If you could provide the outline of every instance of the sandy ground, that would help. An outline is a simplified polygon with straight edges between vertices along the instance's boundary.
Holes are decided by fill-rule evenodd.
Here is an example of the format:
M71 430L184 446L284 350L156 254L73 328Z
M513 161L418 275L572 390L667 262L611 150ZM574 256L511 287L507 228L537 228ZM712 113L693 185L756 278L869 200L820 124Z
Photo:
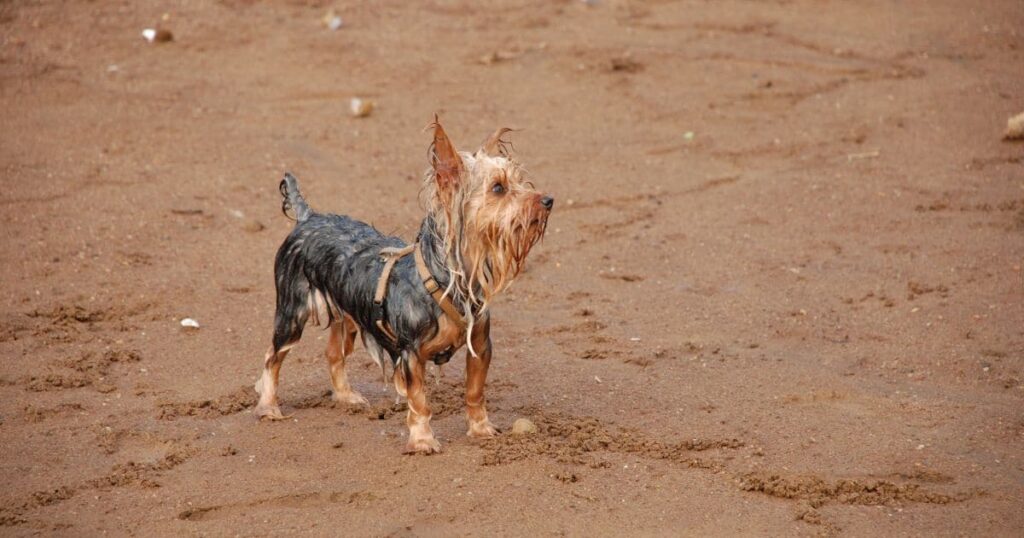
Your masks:
M485 8L470 2L104 2L0 1L0 216L2 223L0 346L0 534L431 536L474 535L843 535L1019 536L1024 525L1024 315L1021 266L1024 249L1024 171L1021 144L1000 141L1006 118L1024 109L1024 3L1017 1L716 2L518 1ZM512 141L537 183L558 199L545 239L516 285L494 305L496 354L488 389L492 420L505 429L519 416L536 421L540 434L478 442L464 437L460 355L430 389L442 455L403 457L404 417L361 349L350 360L350 376L373 406L371 410L332 405L321 331L311 330L284 364L281 397L293 420L259 424L249 412L273 316L272 256L292 224L279 214L277 183L285 169L295 172L316 208L346 213L411 239L422 215L416 197L430 135L421 131L437 110L457 144L470 150L498 125L521 128ZM356 94L378 102L370 118L350 118L347 100ZM139 32L158 23L173 32L173 42L150 46ZM324 29L321 17L333 6L346 22L337 33ZM199 331L183 331L182 317L199 319Z

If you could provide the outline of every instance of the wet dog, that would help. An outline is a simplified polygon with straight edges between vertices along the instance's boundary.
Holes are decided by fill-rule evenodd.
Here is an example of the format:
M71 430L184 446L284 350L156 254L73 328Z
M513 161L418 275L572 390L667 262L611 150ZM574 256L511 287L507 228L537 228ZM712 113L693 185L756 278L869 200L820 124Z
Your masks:
M287 173L279 187L284 198L282 210L293 215L297 224L280 248L275 259L276 309L272 344L265 357L263 372L255 387L260 396L255 412L260 418L283 419L277 398L278 373L289 349L300 339L307 320L319 325L322 310L329 333L326 354L336 401L364 405L368 401L350 386L345 371L345 358L351 353L357 336L384 373L387 358L397 392L407 398L409 437L405 452L430 454L441 450L429 424L431 412L424 390L426 361L443 364L461 347L467 344L465 396L469 436L489 438L498 432L488 419L483 390L492 356L489 304L497 294L508 287L520 272L532 247L543 237L554 200L536 190L502 138L510 130L501 128L485 140L477 152L458 152L435 117L428 169L420 196L426 212L415 243L408 245L399 238L384 235L370 225L345 216L314 212L302 197L296 178Z

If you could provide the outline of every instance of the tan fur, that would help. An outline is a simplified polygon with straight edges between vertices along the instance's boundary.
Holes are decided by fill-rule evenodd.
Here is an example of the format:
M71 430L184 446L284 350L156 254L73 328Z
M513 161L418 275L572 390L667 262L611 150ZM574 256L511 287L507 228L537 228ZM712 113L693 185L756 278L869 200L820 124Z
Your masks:
M471 306L472 312L465 313L467 325L472 326L476 318L486 312L492 298L510 285L519 273L532 246L542 239L546 228L548 213L539 203L542 196L528 179L525 169L508 154L506 143L500 138L511 129L500 129L490 136L476 153L457 152L440 124L434 123L435 137L432 149L432 168L427 172L421 194L422 201L428 213L436 221L438 238L444 246L449 261L450 285L445 294L452 294ZM505 191L501 194L491 192L495 184L500 184ZM471 354L477 352L469 341Z
M467 353L466 360L466 384L465 397L468 428L467 435L472 437L481 438L491 437L497 433L497 429L489 421L485 403L484 390L488 370L492 353L489 337L489 319L477 325L471 337L473 341L473 347L481 351L477 355Z
M281 365L290 348L289 345L275 354L272 346L265 356L263 373L256 383L254 388L260 396L255 412L257 417L272 420L282 420L290 417L282 414L278 404L276 393Z
M337 401L343 403L368 405L368 401L358 392L353 390L348 381L345 369L345 359L354 349L354 344L358 331L356 323L346 314L342 319L334 321L330 326L328 343L325 353L328 362L333 388L333 398Z
M437 352L467 343L466 389L467 435L474 437L492 437L498 430L489 422L484 397L484 388L491 357L488 307L493 297L510 285L522 269L530 249L544 236L549 210L540 203L543 197L528 179L525 169L513 159L502 136L512 130L505 128L499 129L489 136L475 153L457 152L441 125L434 121L434 142L431 147L431 169L427 172L421 194L423 205L436 224L437 237L447 257L450 284L445 294L454 296L468 307L463 318L468 329L464 330L446 316L440 316L438 333L418 350L415 357L409 357L409 380L400 372L395 375L395 388L408 398L409 410L407 421L410 431L406 452L434 453L441 450L429 426L431 412L424 393L424 375L426 360ZM501 192L494 192L494 185L501 185Z
M498 129L481 144L480 151L488 155L509 157L509 153L508 148L512 145L502 138L505 134L513 131L512 129L504 127Z

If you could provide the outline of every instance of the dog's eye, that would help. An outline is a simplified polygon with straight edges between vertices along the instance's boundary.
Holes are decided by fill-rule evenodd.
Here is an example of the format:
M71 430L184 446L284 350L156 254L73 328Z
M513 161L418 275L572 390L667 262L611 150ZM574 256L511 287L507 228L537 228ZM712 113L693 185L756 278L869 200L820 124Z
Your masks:
M491 191L496 194L500 195L504 193L506 191L505 190L504 186L500 183L495 183L492 187Z

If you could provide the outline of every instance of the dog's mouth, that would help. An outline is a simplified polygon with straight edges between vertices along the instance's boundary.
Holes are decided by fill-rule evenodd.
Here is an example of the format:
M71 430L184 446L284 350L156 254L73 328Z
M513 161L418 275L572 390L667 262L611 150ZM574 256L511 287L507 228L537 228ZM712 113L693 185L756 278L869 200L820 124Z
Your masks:
M526 247L521 255L525 257L525 251L528 251L531 246L542 240L546 232L548 221L549 211L535 211L534 210L523 216L522 220L513 225L511 234L517 237L516 242Z
M514 233L524 236L541 236L544 234L546 227L546 219L538 218L534 218L526 223L525 225L518 225L514 227Z
M536 231L537 235L543 236L545 232L548 221L548 215L541 215L532 219L529 224L528 227Z
M542 228L546 227L551 211L547 210L545 211L540 211L534 212L533 217L530 222L528 226L538 226Z

